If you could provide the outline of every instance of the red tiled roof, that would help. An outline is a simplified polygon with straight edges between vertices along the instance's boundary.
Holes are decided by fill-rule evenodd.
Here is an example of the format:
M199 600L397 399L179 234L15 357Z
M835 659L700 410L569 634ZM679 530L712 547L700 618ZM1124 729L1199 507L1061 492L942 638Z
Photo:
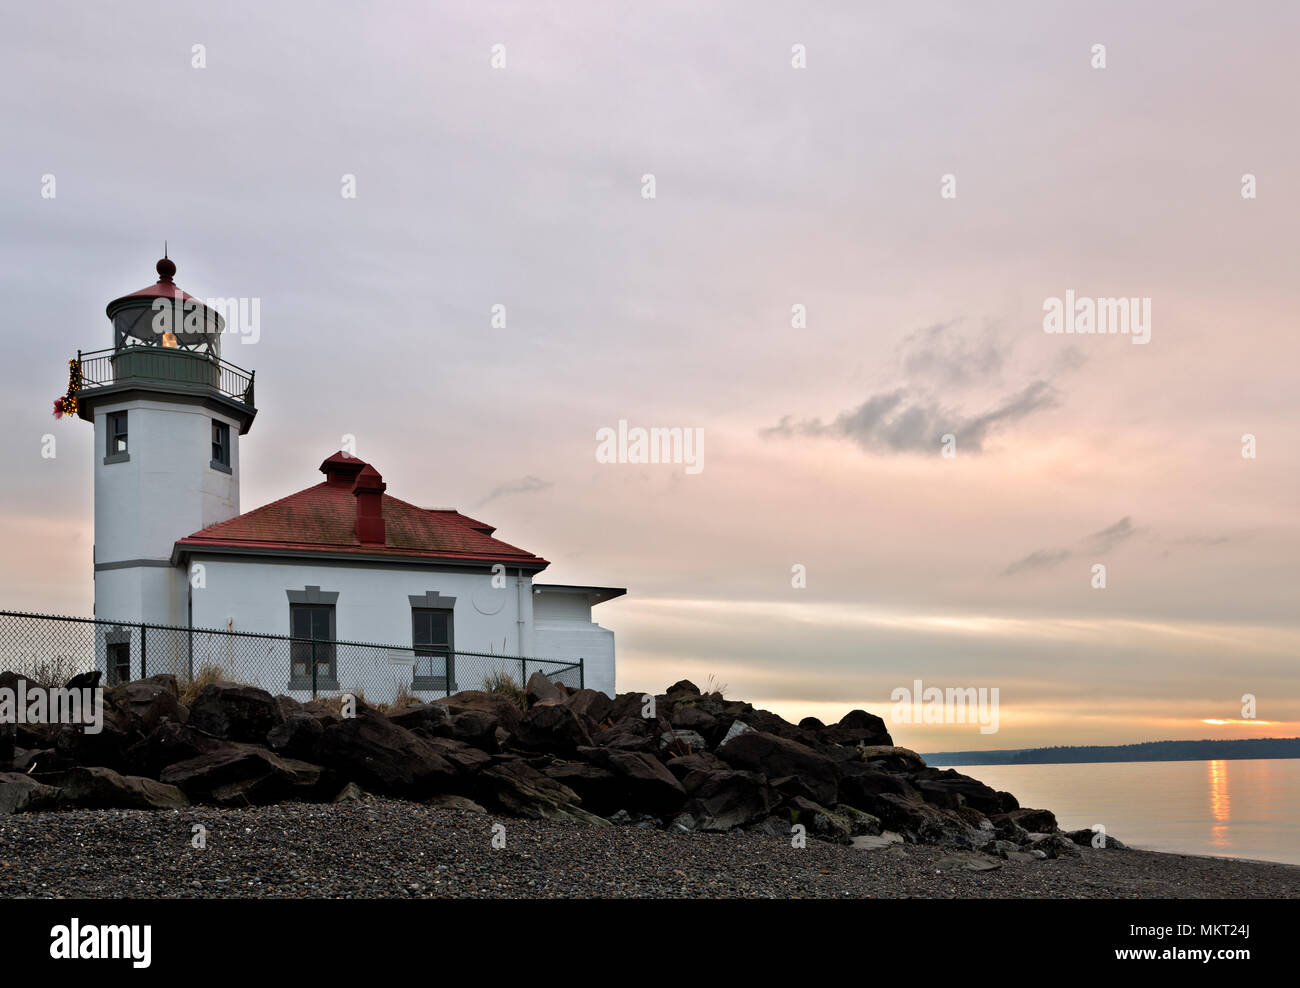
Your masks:
M384 544L360 544L356 534L356 500L351 479L369 464L336 454L323 463L321 469L332 479L199 531L176 542L176 552L247 549L265 552L354 554L474 562L500 562L530 566L540 570L549 564L543 558L490 536L491 527L452 510L427 510L386 494L381 495L385 532Z

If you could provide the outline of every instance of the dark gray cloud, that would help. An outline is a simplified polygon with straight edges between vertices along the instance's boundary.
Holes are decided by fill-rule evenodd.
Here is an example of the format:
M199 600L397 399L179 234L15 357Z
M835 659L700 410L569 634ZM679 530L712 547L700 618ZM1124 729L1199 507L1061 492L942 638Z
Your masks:
M1053 567L1071 557L1073 553L1067 549L1045 549L1036 551L1006 567L1003 575L1010 575L1029 570Z
M771 437L826 436L850 439L865 450L875 452L937 452L946 433L955 436L957 448L961 453L981 453L989 434L1002 425L1019 420L1056 404L1057 392L1048 382L1040 380L1004 398L992 409L974 416L946 407L905 387L874 395L854 409L841 413L829 424L817 419L795 422L791 416L784 416L777 425L760 431L762 435Z
M1088 555L1108 552L1141 531L1132 524L1131 516L1125 516L1115 523L1082 539L1080 545L1080 551ZM1007 566L1003 571L1003 575L1011 575L1032 570L1052 568L1077 555L1073 550L1066 548L1047 548L1037 550Z
M1125 516L1113 525L1092 534L1085 539L1085 546L1089 552L1103 553L1111 550L1134 535L1137 530L1133 527L1130 516Z
M477 507L481 507L500 497L511 494L532 493L547 489L553 486L553 483L532 475L528 475L521 478L506 481L492 490L489 494L477 503Z
M909 334L903 341L902 367L909 379L924 379L946 387L960 387L970 384L998 380L1011 350L1011 345L998 342L993 328L986 329L978 338L960 335L954 329L961 319L937 323Z

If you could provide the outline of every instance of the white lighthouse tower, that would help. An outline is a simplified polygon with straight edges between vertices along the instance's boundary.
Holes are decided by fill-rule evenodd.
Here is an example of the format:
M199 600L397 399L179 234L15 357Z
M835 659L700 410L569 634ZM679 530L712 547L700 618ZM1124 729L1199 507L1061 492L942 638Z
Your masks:
M254 418L253 375L220 359L220 344L226 321L219 312L180 290L173 281L176 265L166 257L157 263L158 283L110 302L106 310L114 331L112 349L78 354L77 414L94 424L94 568L96 617L132 624L188 625L190 574L170 561L176 540L239 514L239 437L248 431ZM161 671L166 662L149 661L150 671Z

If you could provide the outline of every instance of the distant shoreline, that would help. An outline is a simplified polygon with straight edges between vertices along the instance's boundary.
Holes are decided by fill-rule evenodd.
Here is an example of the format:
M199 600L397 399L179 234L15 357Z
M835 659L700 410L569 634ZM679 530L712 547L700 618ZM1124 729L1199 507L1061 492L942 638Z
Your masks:
M1058 746L1042 748L936 752L921 754L928 766L958 766L1190 761L1300 758L1300 738L1263 738L1234 740L1163 741L1113 746Z

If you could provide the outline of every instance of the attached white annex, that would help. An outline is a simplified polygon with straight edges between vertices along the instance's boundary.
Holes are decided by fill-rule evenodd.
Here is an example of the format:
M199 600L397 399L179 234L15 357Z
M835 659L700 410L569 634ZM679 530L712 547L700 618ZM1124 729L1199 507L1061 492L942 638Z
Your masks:
M430 696L482 686L496 655L582 662L584 686L612 694L615 689L614 634L592 621L591 606L626 593L622 588L540 584L535 579L549 564L541 557L495 538L492 526L449 509L430 509L390 496L376 467L339 451L320 462L321 482L241 515L239 443L255 419L253 375L220 359L224 316L174 286L175 264L163 259L157 284L109 303L107 311L115 329L113 349L77 356L69 396L78 415L94 423L95 615L121 624L123 642L134 625L171 626L173 635L150 633L147 671L135 648L115 649L110 631L100 651L110 681L161 671L194 671L195 628L293 637L294 642L225 637L221 659L231 675L292 695L365 688L366 696L383 701L399 690Z

